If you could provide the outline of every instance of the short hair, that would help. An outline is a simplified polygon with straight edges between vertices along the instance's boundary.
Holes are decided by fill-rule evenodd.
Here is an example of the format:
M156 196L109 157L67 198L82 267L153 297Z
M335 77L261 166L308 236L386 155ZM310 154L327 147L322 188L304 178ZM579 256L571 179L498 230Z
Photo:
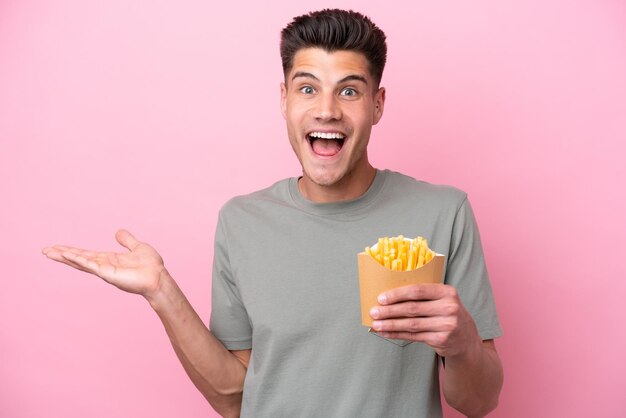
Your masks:
M351 10L325 9L295 17L281 32L280 48L283 70L286 77L292 68L294 56L300 49L312 47L321 48L329 52L344 50L359 52L363 54L369 63L369 70L378 86L381 81L387 54L386 37L383 31L374 24L367 16Z

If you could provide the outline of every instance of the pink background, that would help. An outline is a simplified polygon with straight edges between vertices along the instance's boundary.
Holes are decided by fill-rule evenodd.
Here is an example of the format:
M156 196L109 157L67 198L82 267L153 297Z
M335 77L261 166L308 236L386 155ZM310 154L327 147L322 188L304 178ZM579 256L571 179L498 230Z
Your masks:
M505 336L496 342L507 373L497 417L616 417L624 415L626 270L623 265L626 236L625 158L626 122L626 5L622 0L443 1L406 3L395 8L381 1L312 1L305 7L292 1L262 2L152 1L0 0L0 335L0 417L207 417L213 412L183 373L156 316L140 297L122 293L99 280L44 259L41 247L59 242L97 249L118 249L112 234L123 226L155 246L201 316L208 322L213 233L218 209L230 196L246 193L299 173L279 110L279 31L294 15L328 6L355 8L371 16L388 34L389 56L383 83L387 88L386 114L373 133L370 154L375 166L397 170L431 182L457 185L469 193L479 223Z

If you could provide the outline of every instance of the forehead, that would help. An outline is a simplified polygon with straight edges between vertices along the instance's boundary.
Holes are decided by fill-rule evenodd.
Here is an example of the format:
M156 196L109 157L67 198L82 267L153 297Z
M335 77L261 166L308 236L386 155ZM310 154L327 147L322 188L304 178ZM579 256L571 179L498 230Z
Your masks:
M292 68L287 76L288 82L296 72L306 72L314 75L321 80L325 80L332 81L341 79L348 75L356 75L364 77L369 81L372 79L369 69L368 61L362 53L353 51L343 50L334 51L330 52L320 48L305 48L299 50L294 56Z

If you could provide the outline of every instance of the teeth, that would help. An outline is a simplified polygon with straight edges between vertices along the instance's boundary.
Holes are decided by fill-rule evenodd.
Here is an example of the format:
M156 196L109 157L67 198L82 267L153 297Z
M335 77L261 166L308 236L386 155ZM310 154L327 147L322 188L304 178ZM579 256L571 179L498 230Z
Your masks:
M331 133L317 132L313 132L308 135L311 137L325 139L344 139L344 135L340 133Z

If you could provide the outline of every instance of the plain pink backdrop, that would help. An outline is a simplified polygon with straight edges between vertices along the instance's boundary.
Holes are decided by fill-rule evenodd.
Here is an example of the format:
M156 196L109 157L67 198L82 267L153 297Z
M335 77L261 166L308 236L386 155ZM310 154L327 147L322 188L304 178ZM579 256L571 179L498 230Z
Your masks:
M204 320L209 321L212 242L218 208L230 197L262 188L281 178L299 175L299 167L289 146L279 108L280 62L278 52L279 30L296 14L325 7L354 8L370 15L388 34L389 56L383 83L387 88L386 114L373 132L369 155L376 167L394 169L431 182L451 184L468 191L478 219L505 336L496 342L507 373L500 405L492 417L624 417L626 284L623 252L626 239L625 153L626 129L626 3L616 0L451 1L394 3L375 1L250 2L163 1L0 0L0 383L0 417L207 417L214 413L183 373L157 317L140 297L122 293L97 279L49 261L39 253L43 246L62 243L98 249L118 249L112 234L124 226L159 249L168 267ZM459 416L446 408L447 417Z

